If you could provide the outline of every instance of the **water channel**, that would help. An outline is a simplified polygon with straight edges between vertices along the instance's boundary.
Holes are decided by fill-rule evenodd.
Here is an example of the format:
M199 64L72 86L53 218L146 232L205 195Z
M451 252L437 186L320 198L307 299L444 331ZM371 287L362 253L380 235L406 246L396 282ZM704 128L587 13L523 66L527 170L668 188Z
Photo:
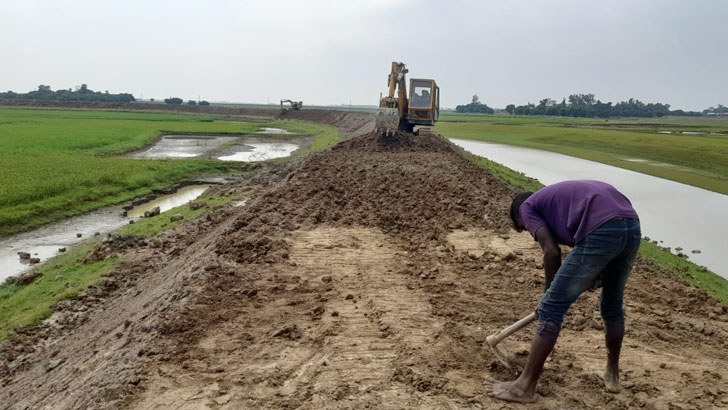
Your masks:
M728 260L725 256L726 247L721 238L728 230L728 196L688 185L595 162L551 152L506 145L459 139L449 139L455 144L476 155L487 158L532 177L547 185L565 180L578 179L591 179L604 181L614 186L628 197L640 216L643 235L661 241L660 245L674 248L681 247L690 260L728 279ZM700 250L696 255L692 250Z
M143 215L145 211L150 210L157 206L163 212L191 201L202 195L210 185L191 185L180 188L176 193L161 196L149 202L140 205L128 211L127 216L123 216L122 205L109 207L74 217L27 232L10 236L0 240L0 284L8 277L19 274L33 266L18 257L18 252L29 252L33 258L39 258L42 264L48 259L60 253L59 249L63 248L70 249L70 247L95 236L108 234L130 223L128 221L137 219Z

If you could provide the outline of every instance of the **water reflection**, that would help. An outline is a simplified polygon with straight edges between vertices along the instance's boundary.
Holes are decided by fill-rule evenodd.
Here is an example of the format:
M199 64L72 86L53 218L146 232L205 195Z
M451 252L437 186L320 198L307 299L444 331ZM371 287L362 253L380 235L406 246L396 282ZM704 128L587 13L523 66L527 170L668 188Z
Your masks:
M290 143L248 143L243 146L243 150L230 155L222 156L218 157L219 160L226 161L234 161L249 162L262 161L270 159L288 157L301 146Z

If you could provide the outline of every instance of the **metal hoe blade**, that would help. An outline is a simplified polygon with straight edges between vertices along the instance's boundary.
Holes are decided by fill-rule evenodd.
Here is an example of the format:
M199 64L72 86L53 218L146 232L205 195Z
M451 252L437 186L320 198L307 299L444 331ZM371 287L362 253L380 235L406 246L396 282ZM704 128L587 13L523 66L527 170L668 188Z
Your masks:
M376 113L375 117L376 121L375 130L380 134L388 134L390 135L397 131L399 126L400 117L397 109L391 108L379 108Z

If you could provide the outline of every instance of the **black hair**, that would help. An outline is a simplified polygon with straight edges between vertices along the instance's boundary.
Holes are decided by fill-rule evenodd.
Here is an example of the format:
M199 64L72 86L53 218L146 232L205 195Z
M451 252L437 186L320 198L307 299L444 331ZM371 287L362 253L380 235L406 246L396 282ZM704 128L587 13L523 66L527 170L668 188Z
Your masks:
M523 230L518 227L517 222L520 217L520 207L527 198L531 196L534 192L524 192L517 195L513 200L510 210L510 217L513 222L515 229L519 232Z

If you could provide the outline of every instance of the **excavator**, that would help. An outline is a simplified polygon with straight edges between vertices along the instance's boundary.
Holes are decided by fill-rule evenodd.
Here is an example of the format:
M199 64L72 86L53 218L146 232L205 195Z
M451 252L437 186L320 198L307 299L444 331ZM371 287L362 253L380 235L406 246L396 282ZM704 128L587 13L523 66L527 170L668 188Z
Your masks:
M392 62L391 71L388 77L388 95L383 97L380 93L380 103L376 115L376 132L383 136L392 136L396 131L413 133L416 126L433 126L439 117L439 88L433 79L410 79L408 96L407 90L406 77L408 70L403 62ZM418 127L418 131L422 128Z

